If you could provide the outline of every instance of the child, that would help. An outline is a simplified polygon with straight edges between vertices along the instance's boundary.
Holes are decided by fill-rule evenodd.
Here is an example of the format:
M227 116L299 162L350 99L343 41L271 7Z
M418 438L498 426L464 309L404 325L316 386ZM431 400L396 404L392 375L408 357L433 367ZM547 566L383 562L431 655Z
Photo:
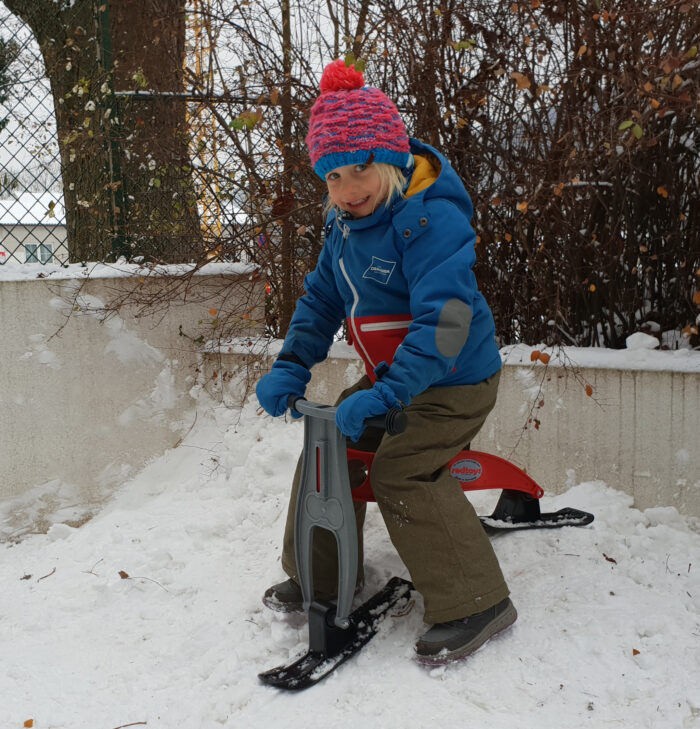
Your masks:
M306 294L299 300L279 357L257 386L259 403L273 417L286 412L288 395L304 396L312 366L326 358L330 345L344 318L368 374L338 398L336 426L362 449L376 451L371 476L374 494L392 541L425 603L425 621L433 626L416 642L417 661L433 665L463 658L515 621L517 615L491 544L458 482L451 477L445 464L475 437L495 403L501 362L494 336L494 320L473 276L475 234L470 225L473 212L471 200L449 162L432 147L408 137L395 105L378 89L365 87L362 74L339 59L324 69L320 96L312 108L307 143L314 170L327 183L329 200L324 243L316 269L305 278ZM265 592L264 604L282 612L302 610L301 590L296 580L293 535L294 511L300 473L296 468L281 563L290 578ZM314 534L313 562L315 593L322 599L334 599L337 588L337 551L333 534L318 528ZM363 434L365 418L383 414L393 405L405 408L407 428L401 435L389 437L371 427ZM365 504L355 503L361 564Z

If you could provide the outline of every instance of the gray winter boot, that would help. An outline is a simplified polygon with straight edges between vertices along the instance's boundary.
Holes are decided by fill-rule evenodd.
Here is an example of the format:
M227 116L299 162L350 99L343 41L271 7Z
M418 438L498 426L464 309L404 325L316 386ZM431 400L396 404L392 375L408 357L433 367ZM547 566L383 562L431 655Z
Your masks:
M423 665L437 666L452 662L466 657L475 651L494 635L512 625L517 617L517 612L510 599L506 598L496 605L482 612L463 618L433 625L416 643L416 660Z
M299 612L303 612L303 601L301 587L291 578L274 585L265 592L262 600L265 606L277 612L292 613Z

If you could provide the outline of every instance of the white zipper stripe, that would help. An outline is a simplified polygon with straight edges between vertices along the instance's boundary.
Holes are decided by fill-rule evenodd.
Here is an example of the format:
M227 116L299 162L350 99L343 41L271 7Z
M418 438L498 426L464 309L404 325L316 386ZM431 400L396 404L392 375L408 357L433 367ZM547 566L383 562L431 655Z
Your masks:
M366 360L373 369L377 368L363 344L356 326L354 317L357 306L359 302L359 297L356 289L348 276L342 256L339 260L339 264L341 271L353 294L353 305L350 314L350 324L354 339L361 348L366 358Z
M370 323L362 323L360 326L360 330L364 332L371 332L398 329L405 329L409 327L411 323L410 319L405 321L390 321Z

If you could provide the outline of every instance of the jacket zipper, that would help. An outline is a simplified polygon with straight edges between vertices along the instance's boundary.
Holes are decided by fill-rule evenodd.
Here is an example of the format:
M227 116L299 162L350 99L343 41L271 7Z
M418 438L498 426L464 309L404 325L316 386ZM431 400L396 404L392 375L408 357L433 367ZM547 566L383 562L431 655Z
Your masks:
M374 369L377 367L370 357L361 340L355 321L355 312L359 302L359 296L357 290L350 279L344 264L343 256L341 251L339 262L340 269L347 283L351 290L353 297L353 304L351 308L349 320L354 340L361 349L368 364ZM350 229L346 224L341 227L343 238L343 245L342 250L344 253L345 243L349 237Z

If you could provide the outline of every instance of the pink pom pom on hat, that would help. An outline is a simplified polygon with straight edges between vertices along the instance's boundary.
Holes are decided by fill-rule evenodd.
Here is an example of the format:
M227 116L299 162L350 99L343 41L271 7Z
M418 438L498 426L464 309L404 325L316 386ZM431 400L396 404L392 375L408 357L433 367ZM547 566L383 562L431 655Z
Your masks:
M409 141L405 126L394 103L379 89L364 86L364 75L340 58L325 67L320 84L321 94L312 108L306 143L314 170L323 179L331 170L344 165L366 163L372 155L374 162L382 162L404 168L410 165L411 159Z

